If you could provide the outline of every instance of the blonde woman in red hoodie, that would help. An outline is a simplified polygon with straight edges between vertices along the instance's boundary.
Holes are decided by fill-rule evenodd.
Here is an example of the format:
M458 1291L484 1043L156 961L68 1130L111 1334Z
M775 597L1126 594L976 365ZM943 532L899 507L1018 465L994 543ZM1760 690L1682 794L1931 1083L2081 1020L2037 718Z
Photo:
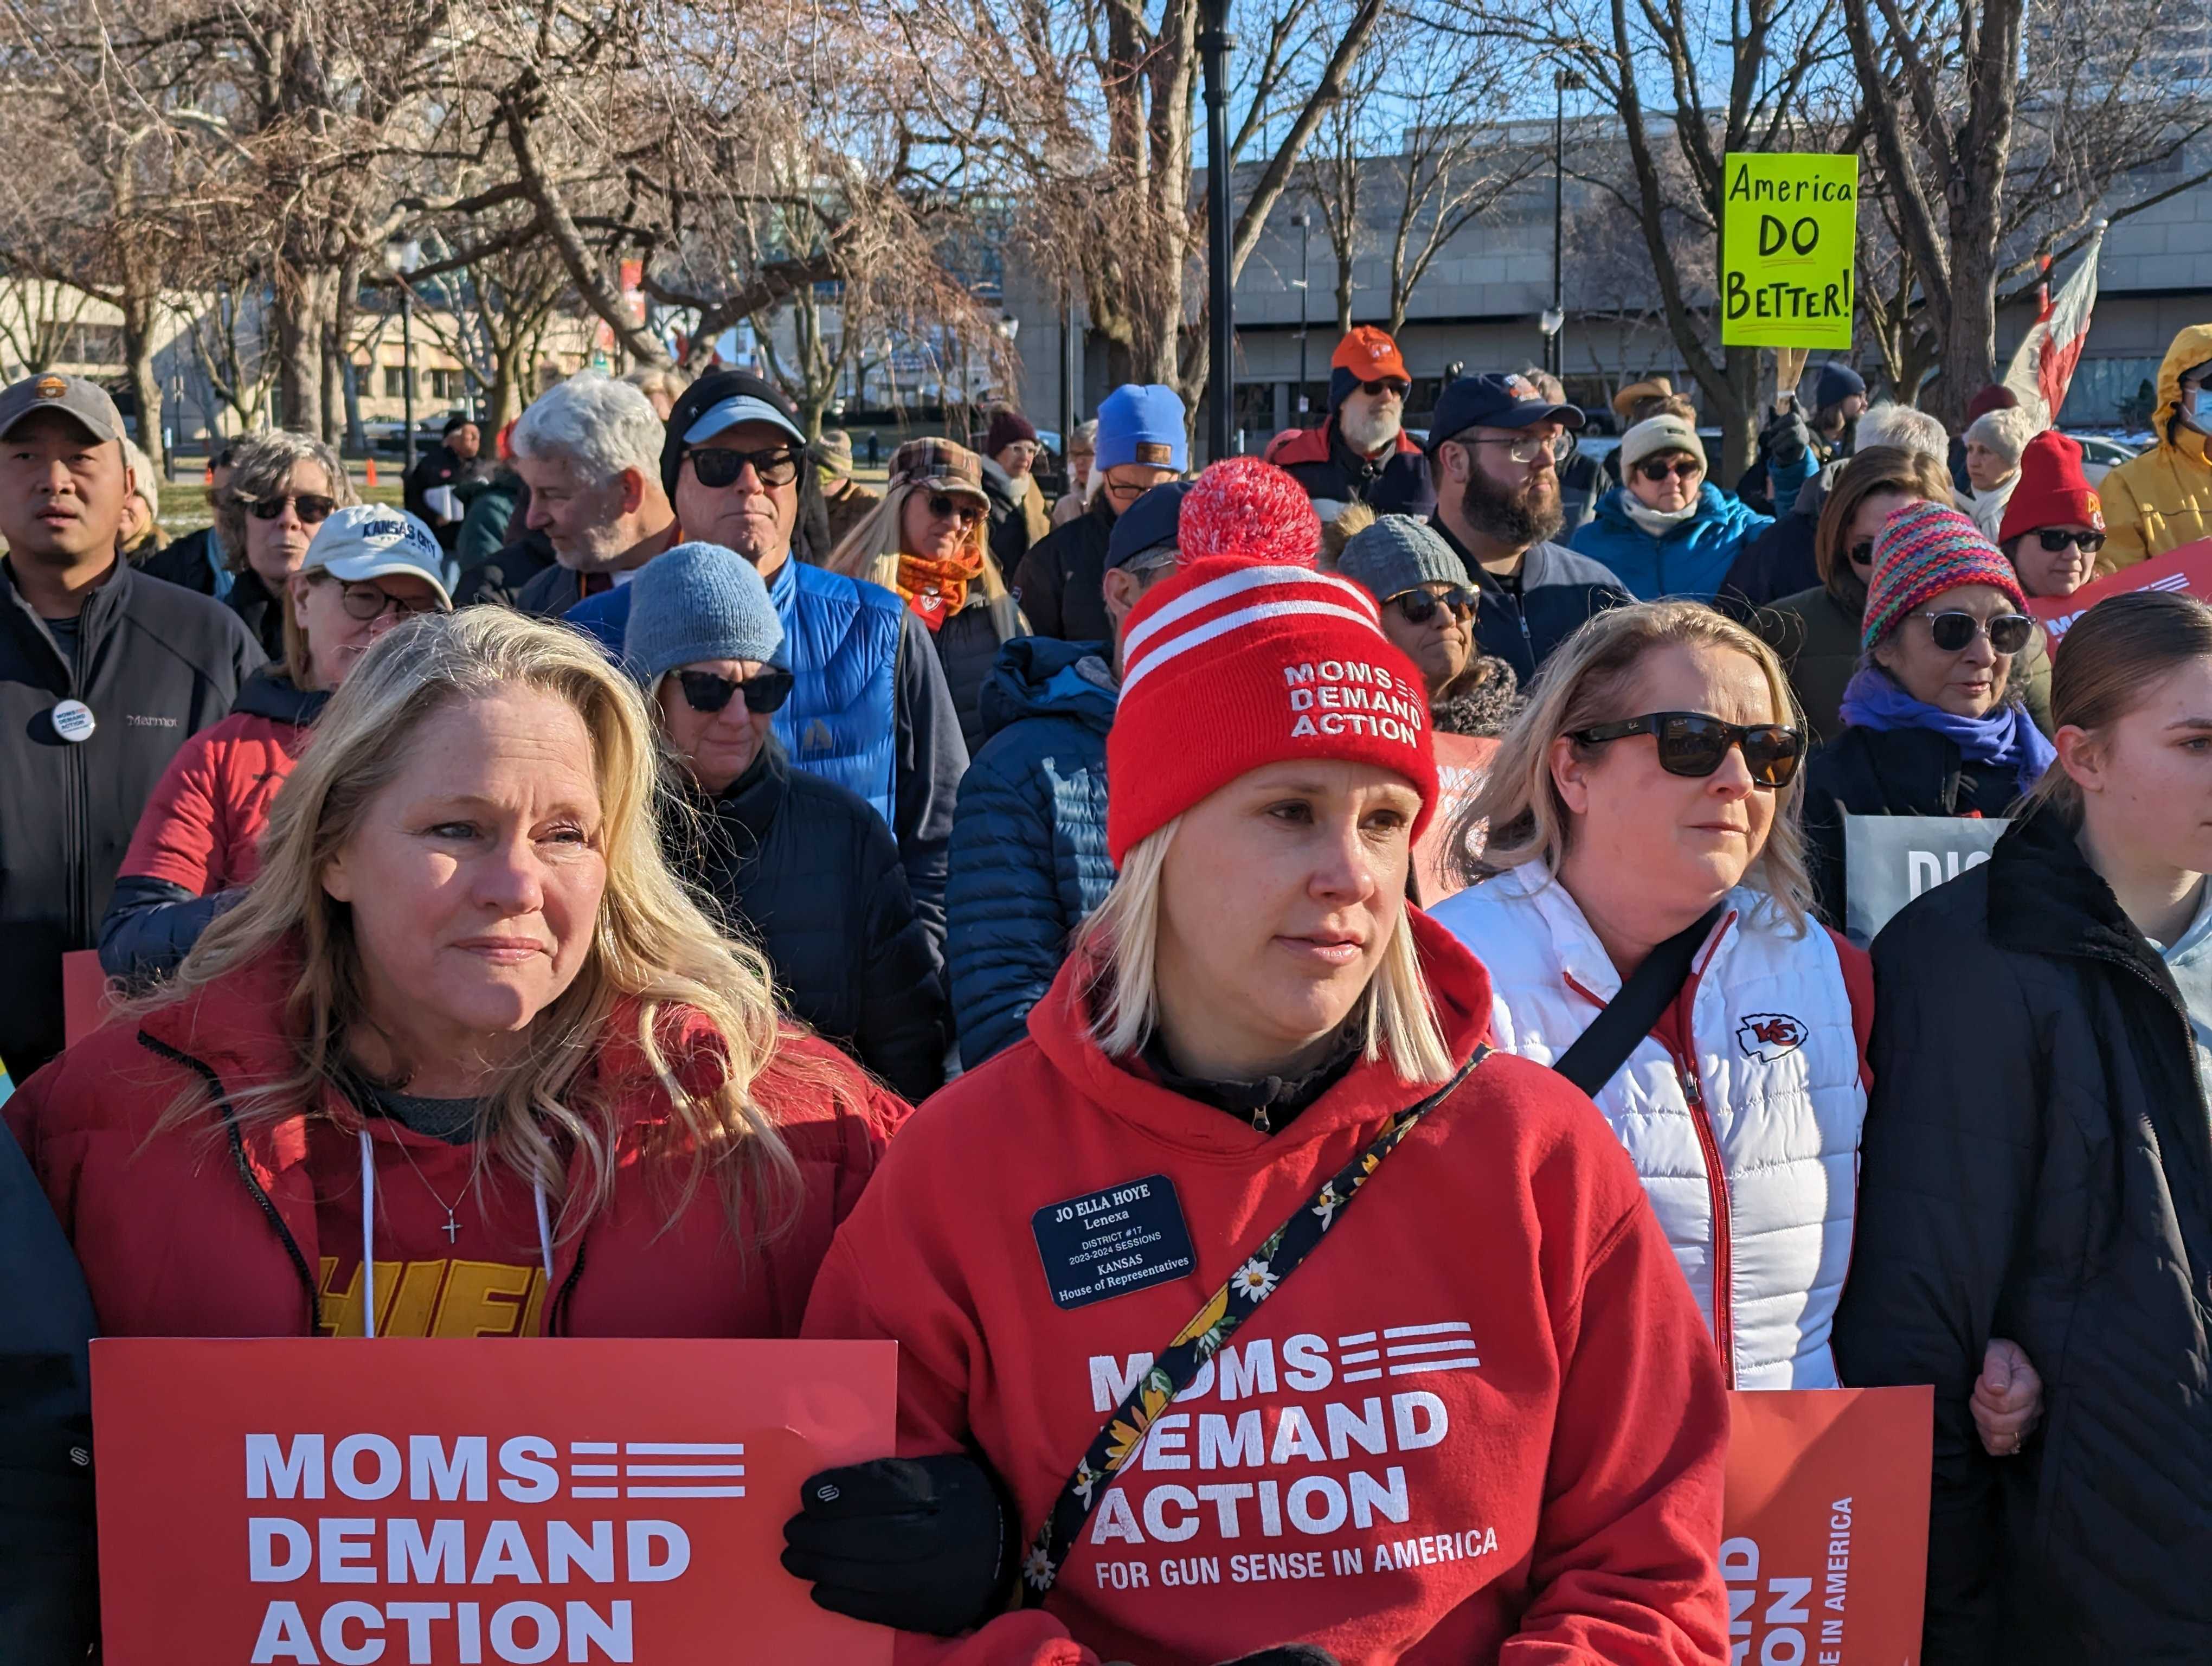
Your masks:
M1726 1405L1712 1345L1629 1164L1588 1101L1553 1073L1486 1049L1491 996L1482 966L1405 901L1409 848L1437 795L1420 674L1384 638L1365 592L1310 569L1212 560L1154 587L1132 619L1121 707L1109 741L1115 886L1017 1045L943 1091L903 1131L822 1266L805 1331L900 1343L901 1460L811 1479L785 1559L826 1607L962 1637L901 1635L898 1661L1055 1666L1257 1659L1387 1663L1719 1663L1728 1657L1727 1608L1716 1571ZM1026 1611L994 1613L994 1564Z

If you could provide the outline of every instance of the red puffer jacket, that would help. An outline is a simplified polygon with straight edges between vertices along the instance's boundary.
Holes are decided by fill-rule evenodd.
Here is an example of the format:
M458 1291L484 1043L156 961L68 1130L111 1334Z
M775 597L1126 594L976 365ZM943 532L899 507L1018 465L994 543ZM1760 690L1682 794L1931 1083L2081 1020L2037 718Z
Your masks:
M299 690L278 666L258 672L242 688L228 717L189 739L177 752L148 800L123 861L99 939L103 969L125 978L149 977L173 970L228 899L221 893L249 885L259 870L258 845L273 800L306 746L329 691Z
M307 1115L245 1130L229 1115L229 1100L251 1083L276 1079L294 1068L280 1026L298 964L289 956L276 956L132 1024L112 1022L32 1077L6 1104L5 1114L75 1248L106 1335L217 1336L318 1334L319 1211L310 1179ZM744 1254L723 1225L720 1189L702 1183L678 1221L667 1223L668 1193L639 1146L671 1107L634 1040L609 1043L586 1070L622 1096L615 1195L583 1231L556 1241L543 1335L769 1338L796 1335L816 1273L837 1225L854 1206L906 1108L823 1042L789 1033L754 1094L776 1119L804 1181L797 1218L785 1234ZM665 1017L660 1045L682 1072L714 1070L713 1037L695 1013ZM205 1102L204 1116L191 1129L153 1134L164 1111L188 1095ZM362 1119L334 1091L316 1110L352 1131Z

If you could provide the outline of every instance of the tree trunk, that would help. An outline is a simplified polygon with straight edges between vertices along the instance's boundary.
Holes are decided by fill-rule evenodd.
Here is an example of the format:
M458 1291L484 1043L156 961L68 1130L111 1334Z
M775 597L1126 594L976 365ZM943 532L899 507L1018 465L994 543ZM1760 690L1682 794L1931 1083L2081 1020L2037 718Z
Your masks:
M283 428L300 433L319 435L322 430L322 398L323 342L320 312L317 304L319 273L297 272L280 279L273 301L278 350L276 391Z
M1722 398L1710 399L1709 405L1722 430L1721 465L1723 478L1720 483L1731 489L1754 461L1759 412L1760 349L1738 346L1726 348L1721 379Z
M154 367L154 336L158 311L157 299L152 293L134 290L125 294L122 305L124 344L130 382L138 409L139 443L158 477L166 466L161 388Z

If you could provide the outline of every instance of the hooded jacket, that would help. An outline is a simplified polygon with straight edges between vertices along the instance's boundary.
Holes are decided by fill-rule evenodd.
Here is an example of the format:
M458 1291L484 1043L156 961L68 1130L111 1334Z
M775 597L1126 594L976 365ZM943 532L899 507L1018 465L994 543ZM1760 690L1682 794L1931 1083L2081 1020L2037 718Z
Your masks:
M1106 741L1117 697L1107 678L1107 646L1027 636L1006 644L979 702L985 739L962 782L954 819L947 889L947 957L963 1063L970 1069L1020 1039L1029 1012L1051 987L1077 924L1103 901L1115 874L1107 846Z
M238 618L220 603L139 573L121 562L84 601L74 664L16 588L11 567L0 566L0 1064L18 1083L63 1046L62 954L94 947L116 875L143 810L176 752L188 738L222 718L263 654ZM95 719L92 734L72 745L56 733L49 714L64 699L82 702Z
M99 939L102 967L109 975L135 981L165 974L179 964L206 926L259 871L258 843L275 797L306 745L310 727L329 699L329 690L300 690L280 666L264 666L247 680L229 717L191 739L176 754L149 800L123 861Z
M1333 412L1320 429L1285 430L1269 442L1263 459L1289 472L1328 520L1354 501L1370 505L1377 514L1402 514L1425 519L1435 510L1436 496L1423 450L1402 431L1379 460L1357 454L1341 436L1339 416Z
M1459 556L1478 595L1475 641L1481 653L1504 660L1514 668L1519 688L1530 688L1540 666L1559 643L1601 611L1633 599L1616 576L1598 561L1551 541L1538 542L1525 552L1516 589L1508 592L1437 517L1429 522Z
M247 1129L230 1112L234 1095L295 1069L282 1027L297 958L277 954L131 1023L110 1022L21 1087L3 1110L82 1263L103 1335L187 1336L316 1335L323 1320L317 1269L323 1258L308 1154L307 1112ZM787 1031L755 1093L789 1144L803 1187L791 1231L743 1253L726 1231L720 1188L703 1183L673 1225L658 1164L640 1156L671 1106L634 1037L635 1006L617 1008L609 1040L580 1079L617 1103L614 1199L580 1231L558 1236L540 1333L549 1335L779 1336L795 1334L817 1267L836 1226L861 1193L905 1107L869 1083L828 1043ZM680 1072L718 1073L720 1058L702 1019L682 1012L665 1017L660 1044ZM155 1134L161 1114L190 1092L205 1096L198 1126ZM328 1091L313 1110L351 1133L363 1119L343 1097Z
M757 942L769 956L781 994L793 1014L843 1048L908 1101L918 1103L941 1085L949 1026L939 955L913 905L890 830L866 802L834 784L795 769L772 736L744 775L716 799L693 804L697 818L670 817L666 824L672 865L714 900L732 929Z
M1798 933L1764 893L1738 886L1669 1010L1595 1097L1627 1152L1718 1345L1733 1386L1749 1389L1838 1387L1827 1335L1850 1254L1857 1147L1867 1107L1863 1056L1874 1005L1866 956L1818 927ZM1622 978L1571 896L1534 861L1460 892L1437 906L1433 916L1482 959L1492 979L1494 1044L1517 1055L1554 1067L1623 987Z
M2203 1295L2212 1274L2212 1127L2188 1017L2172 977L2056 817L2039 812L2008 830L1989 860L1909 903L1876 939L1872 953L1880 1003L1859 1194L1860 1237L1834 1331L1837 1358L1847 1383L1935 1385L1934 1470L1924 1647L1926 1666L2203 1661L2212 1636L2212 1584L2203 1573L2212 1529L2212 1426L2203 1401L2212 1367ZM2015 1339L2040 1372L2048 1414L2016 1456L1990 1459L1975 1433L1968 1402L1991 1336Z
M1714 1352L1626 1158L1580 1095L1552 1073L1501 1054L1486 1058L1401 1144L1323 1239L1176 1401L1144 1412L1145 1456L1112 1478L1037 1614L1003 1616L960 1641L902 1634L898 1662L1219 1662L1287 1637L1322 1647L1347 1666L1597 1661L1686 1666L1726 1658L1728 1613L1715 1562L1727 1412ZM1395 1115L1426 1095L1380 1061L1358 1061L1277 1134L1170 1089L1142 1065L1107 1058L1088 1035L1089 964L1071 960L1029 1021L1030 1038L955 1082L908 1127L822 1268L805 1334L898 1341L901 1454L974 1450L1007 1485L1024 1535L1042 1522L1110 1410L1214 1292ZM1128 1183L1147 1183L1148 1230L1188 1231L1190 1271L1068 1308L1056 1303L1033 1222ZM1482 968L1418 910L1407 915L1452 1058L1468 1061L1488 1026L1491 994ZM994 1207L975 1207L976 1175L988 1170Z
M1605 565L1638 600L1668 597L1711 601L1736 560L1773 522L1771 516L1759 513L1708 482L1700 485L1696 513L1656 538L1633 521L1627 507L1633 501L1626 485L1612 488L1600 501L1595 517L1574 533L1571 546L1578 552Z
M2179 416L2180 377L2185 371L2212 360L2212 324L2185 328L2171 344L2160 366L2158 385L2159 402L2151 425L2159 440L2150 450L2112 469L2099 483L2108 537L2098 564L2099 573L2110 573L2212 534L2212 456L2208 456L2208 435L2182 423Z

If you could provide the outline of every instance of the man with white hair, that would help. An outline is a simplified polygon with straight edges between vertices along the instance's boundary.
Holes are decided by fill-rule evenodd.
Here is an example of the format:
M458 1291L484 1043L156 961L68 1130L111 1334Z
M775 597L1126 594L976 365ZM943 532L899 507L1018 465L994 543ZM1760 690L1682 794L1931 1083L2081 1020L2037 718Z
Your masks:
M1781 598L1817 587L1820 581L1814 559L1815 533L1832 483L1849 459L1844 456L1827 462L1798 492L1793 503L1733 565L1715 601L1725 611L1742 617ZM1911 407L1887 402L1869 408L1856 421L1855 451L1887 446L1922 453L1948 463L1948 436L1939 418Z
M508 438L514 466L530 491L526 526L546 535L558 563L527 582L514 599L518 611L538 617L558 617L586 598L627 582L630 574L681 539L676 515L662 482L659 464L665 427L647 394L634 386L587 373L563 382L538 398L516 423Z

